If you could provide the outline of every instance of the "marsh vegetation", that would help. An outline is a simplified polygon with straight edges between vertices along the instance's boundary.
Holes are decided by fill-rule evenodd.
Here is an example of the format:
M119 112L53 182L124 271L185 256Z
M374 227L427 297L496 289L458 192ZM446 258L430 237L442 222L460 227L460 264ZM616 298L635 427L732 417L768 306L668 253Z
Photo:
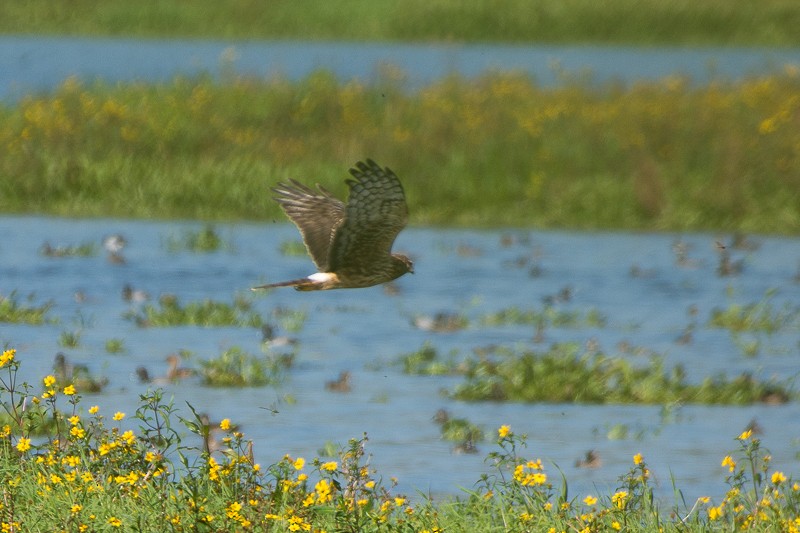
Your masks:
M273 220L281 215L268 196L268 185L290 178L311 179L338 193L347 166L368 154L393 168L402 177L415 224L593 229L714 230L792 234L800 232L798 130L792 126L798 114L799 70L789 66L785 72L759 78L697 86L682 78L601 87L577 78L556 87L543 87L522 74L491 73L474 80L451 76L415 92L403 89L402 73L389 70L377 83L343 82L322 71L303 80L179 78L165 84L87 84L70 78L53 94L30 96L0 109L0 138L7 152L0 164L0 211L35 212L62 215L247 220ZM179 246L218 247L217 235L204 230Z

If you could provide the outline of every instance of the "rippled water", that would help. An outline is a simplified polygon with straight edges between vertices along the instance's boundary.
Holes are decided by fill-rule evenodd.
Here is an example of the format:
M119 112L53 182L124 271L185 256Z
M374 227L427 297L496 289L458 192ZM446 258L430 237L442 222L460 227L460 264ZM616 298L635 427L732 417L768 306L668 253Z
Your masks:
M677 74L688 76L694 81L704 83L711 79L736 79L746 76L780 71L785 64L800 65L800 49L708 47L662 47L507 45L489 44L422 44L277 41L243 41L127 39L23 36L0 36L0 99L16 99L31 91L51 91L71 75L89 81L99 78L111 83L132 81L163 82L179 74L188 75L207 73L216 76L233 73L254 76L284 76L294 81L320 69L331 71L341 79L374 80L386 65L400 68L411 88L427 84L453 72L470 77L494 70L526 72L547 86L561 82L564 74L577 75L590 73L596 81L654 79Z
M772 450L774 467L795 473L800 445L799 404L742 407L682 406L662 420L660 406L607 406L528 404L466 403L445 399L440 390L453 388L461 378L407 376L392 362L401 354L418 350L427 340L442 353L457 349L462 355L489 344L532 347L542 351L555 342L596 343L605 353L616 353L620 342L662 353L668 366L682 362L693 382L714 374L748 371L761 378L797 376L799 348L796 328L760 338L762 350L757 357L745 357L726 331L706 326L712 310L736 303L755 303L773 288L772 306L795 308L800 299L800 284L795 281L800 251L799 239L754 237L755 249L732 249L732 260L742 262L740 275L719 277L717 240L730 243L730 236L522 231L477 231L412 228L402 233L396 247L414 256L417 274L399 279L396 295L379 288L301 294L287 288L254 298L254 307L267 319L279 307L305 311L308 318L299 334L296 360L281 388L209 389L193 379L165 387L184 416L190 416L185 401L216 419L231 417L255 443L256 459L267 465L288 453L311 459L327 440L342 444L367 432L374 465L383 476L398 476L402 490L452 494L472 485L487 468L482 459L494 446L482 442L479 454L455 454L431 417L441 407L492 432L502 423L530 436L527 457L541 457L554 478L558 464L577 493L614 489L616 479L630 468L632 455L642 451L666 500L671 501L671 475L687 497L724 493L722 457L736 448L733 438L754 419L763 430L763 443ZM293 226L279 223L216 225L228 248L209 254L170 251L169 242L189 229L202 229L199 223L0 217L0 294L55 302L50 314L61 323L39 326L0 324L0 342L17 348L25 378L34 382L50 371L55 353L63 350L71 360L109 378L107 390L96 398L89 394L83 406L99 403L106 414L120 409L132 414L140 394L148 389L135 379L135 368L144 364L154 375L166 370L165 356L183 348L210 359L232 345L259 354L262 333L256 328L141 328L121 316L135 305L122 300L121 289L128 283L154 297L173 292L184 303L205 299L229 302L255 284L298 277L312 272L308 258L281 255L280 243L299 239ZM572 291L569 301L553 304L560 309L587 312L595 308L608 318L606 326L595 328L548 328L537 345L532 326L479 326L478 317L511 306L535 310L566 286ZM423 331L411 324L414 317L442 312L462 312L471 319L469 328L448 334ZM89 258L49 258L39 251L46 241L52 246L96 243L99 253ZM122 265L110 263L99 245L103 236L120 232L128 241ZM343 371L353 373L352 393L326 391L324 384ZM603 465L595 469L576 468L574 463L590 449L598 451ZM79 348L65 349L58 344L60 332L82 330ZM689 307L696 306L697 327L689 344L675 342L691 321ZM117 356L105 353L106 340L123 338L126 352ZM621 423L630 429L628 439L609 440L608 431ZM675 246L686 248L686 260L678 264Z

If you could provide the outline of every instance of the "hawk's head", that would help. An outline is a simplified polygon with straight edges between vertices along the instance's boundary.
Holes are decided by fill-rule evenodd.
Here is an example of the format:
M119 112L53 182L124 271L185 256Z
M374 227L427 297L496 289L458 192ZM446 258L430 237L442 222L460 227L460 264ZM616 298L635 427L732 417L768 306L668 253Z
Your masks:
M413 262L407 256L400 254L392 254L392 266L391 279L395 279L407 273L414 273Z

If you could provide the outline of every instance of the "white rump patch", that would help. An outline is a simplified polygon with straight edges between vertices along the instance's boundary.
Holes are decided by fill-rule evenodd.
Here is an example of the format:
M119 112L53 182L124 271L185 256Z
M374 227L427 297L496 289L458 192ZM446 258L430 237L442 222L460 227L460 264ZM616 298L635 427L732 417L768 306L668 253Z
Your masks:
M336 274L332 273L317 273L310 275L306 278L315 282L322 283L326 282L335 281L337 278Z

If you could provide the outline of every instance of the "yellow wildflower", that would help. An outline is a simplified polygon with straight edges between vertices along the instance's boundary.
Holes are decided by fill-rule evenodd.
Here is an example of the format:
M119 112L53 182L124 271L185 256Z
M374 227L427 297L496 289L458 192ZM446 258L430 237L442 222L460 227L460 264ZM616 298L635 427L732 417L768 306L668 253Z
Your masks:
M71 384L65 387L64 386L63 392L64 394L70 396L76 394L76 390L74 386L74 385Z
M78 424L80 420L80 417L76 415L74 415L70 417L68 419L69 423L74 426Z
M743 441L749 439L752 435L752 430L749 429L744 431L739 435L738 440L742 440Z
M716 507L712 507L708 509L708 515L710 520L714 521L719 519L723 514L724 507L721 505Z
M70 430L70 435L78 439L82 439L85 435L85 431L82 427L78 426L73 426Z
M23 453L27 451L31 448L30 439L24 437L19 439L16 445L17 450Z
M99 406L95 405L91 407L88 409L89 414L96 414L99 410Z
M583 500L583 502L588 506L592 506L596 504L598 500L597 499L597 498L590 495Z
M337 470L338 466L337 462L333 461L323 463L320 467L321 470L325 470L331 472L333 472Z
M122 525L122 521L118 518L117 518L113 516L107 520L107 523L113 527L119 528Z
M301 457L299 457L294 461L293 465L296 471L297 470L302 470L304 467L305 463L305 459Z
M628 491L617 491L612 497L612 502L616 507L620 509L624 509L625 505L628 495Z
M82 510L82 506L79 504L73 504L71 508L71 512L72 514L76 514Z
M786 481L787 479L783 472L777 471L772 474L772 475L771 479L773 484L777 485L781 483Z
M0 357L0 368L5 366L14 360L14 357L16 353L16 349L10 349L4 351Z
M231 427L231 423L229 418L225 418L220 422L219 427L224 431L228 431Z
M323 479L318 482L315 486L315 491L317 495L317 500L321 503L325 503L331 501L332 497L332 491L331 486L327 480Z
M134 432L131 430L127 430L119 437L121 441L127 442L126 443L130 446L131 446L135 443L136 439Z
M118 421L120 421L126 417L125 413L117 411L113 416L113 420Z
M405 498L399 497L395 497L394 500L395 501L395 505L399 507L405 504L406 500Z
M51 387L55 384L56 380L56 378L52 375L48 375L43 379L43 383L46 388L50 388Z
M730 456L728 455L729 456L725 456L721 463L721 466L725 467L726 466L728 467L730 472L734 471L736 467L736 463L734 459Z
M643 461L643 457L641 453L637 453L633 458L633 461L636 466L640 465Z
M510 431L510 426L506 425L501 425L498 431L499 438L505 438L509 435Z

